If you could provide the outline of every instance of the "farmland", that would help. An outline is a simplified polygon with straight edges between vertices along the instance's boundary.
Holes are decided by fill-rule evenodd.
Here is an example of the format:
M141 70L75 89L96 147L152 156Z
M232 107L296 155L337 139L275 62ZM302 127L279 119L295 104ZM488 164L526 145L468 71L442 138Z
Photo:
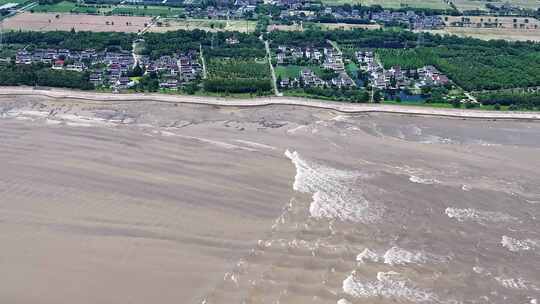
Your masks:
M30 13L26 12L8 19L4 21L4 29L9 30L42 31L53 31L57 30L64 31L69 31L74 28L77 31L115 32L124 32L133 33L141 31L152 22L150 17L108 16L84 15L45 13Z
M453 0L454 5L461 11L474 10L486 10L486 4L490 4L499 6L503 4L508 1L501 0L499 1L485 0ZM528 9L536 9L540 7L539 2L535 0L514 0L510 1L513 5Z
M501 39L511 41L540 41L540 23L537 19L521 17L505 17L483 16L465 16L461 17L449 16L444 16L445 23L446 27L444 29L428 31L435 34L445 34L456 35L462 37L471 37L484 40ZM461 24L462 22L464 26L455 26ZM466 20L465 24L462 20Z
M21 4L27 1L28 0L0 0L0 6L11 3L14 3Z
M159 6L142 6L136 5L138 6L128 5L120 5L113 8L110 14L117 15L142 16L151 16L172 17L180 15L183 11L183 9L175 7Z
M111 5L105 4L101 5L97 4L96 5L88 4L78 4L74 2L67 1L63 1L55 4L41 4L31 9L35 12L62 13L96 14L101 15L113 15L136 16L150 16L173 17L180 15L184 10L180 8L154 5Z
M297 24L289 25L277 24L269 25L268 28L269 31L279 30L280 31L301 31L309 29L328 30L350 30L355 28L364 29L380 29L382 26L378 24L358 24L336 23L317 23L309 22L301 26Z
M155 32L163 32L181 30L189 30L198 29L211 32L222 31L252 32L254 32L256 25L256 21L232 20L219 20L197 19L163 19L148 31Z
M470 37L485 40L491 40L495 39L500 40L500 39L510 41L533 41L540 42L540 30L528 29L529 30L512 29L490 28L477 28L455 27L450 27L440 30L432 30L428 32L435 34L441 34L456 35L460 37Z
M441 0L378 0L321 0L326 5L332 5L355 4L359 4L367 6L376 5L380 5L386 8L400 8L407 7L418 8L441 9L450 9L451 7Z

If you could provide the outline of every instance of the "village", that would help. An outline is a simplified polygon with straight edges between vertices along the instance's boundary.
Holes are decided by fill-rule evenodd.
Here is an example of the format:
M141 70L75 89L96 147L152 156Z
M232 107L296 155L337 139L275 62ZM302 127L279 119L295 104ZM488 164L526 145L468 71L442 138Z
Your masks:
M311 87L345 89L370 85L374 88L380 90L402 90L410 88L421 89L421 88L443 86L450 84L450 79L435 67L430 65L415 69L403 69L399 66L394 66L386 70L376 57L374 51L357 51L352 64L356 66L367 76L365 81L360 80L357 73L353 73L346 68L346 60L344 60L343 55L331 47L296 47L278 46L276 54L276 62L278 71L290 71L288 76L278 75L278 86L283 89L307 88Z
M134 56L130 51L121 51L117 52L107 51L97 52L93 49L78 51L63 49L37 49L30 51L24 49L17 52L14 63L19 65L44 64L50 65L51 69L89 73L89 81L97 88L109 88L115 91L127 89L134 86L137 81L137 76L143 76L143 74L152 74L157 76L160 89L176 90L183 85L199 78L202 68L198 61L198 52L190 51L169 56L162 56L154 60L147 56Z
M283 88L316 87L320 87L351 88L357 85L346 71L342 55L334 49L329 47L317 48L305 47L307 48L295 47L279 46L276 56L278 65L302 65L306 67L300 70L299 74L294 77L281 77L278 82L279 87ZM318 76L313 70L308 67L315 66L324 76Z
M355 54L357 62L360 64L360 68L368 74L373 87L382 90L388 89L393 90L404 89L413 87L416 88L442 86L449 84L450 82L449 78L441 72L435 67L430 65L415 69L403 69L399 66L394 66L389 69L385 69L380 61L376 57L373 51L359 51Z

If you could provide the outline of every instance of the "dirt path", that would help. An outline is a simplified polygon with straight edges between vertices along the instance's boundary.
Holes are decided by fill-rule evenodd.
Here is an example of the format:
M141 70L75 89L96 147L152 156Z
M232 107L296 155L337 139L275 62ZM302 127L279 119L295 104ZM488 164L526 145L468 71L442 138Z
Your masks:
M283 94L279 92L277 85L277 80L274 68L272 64L271 58L271 54L269 45L268 41L264 41L266 52L270 69L272 78L272 82L275 95L278 96L283 96Z

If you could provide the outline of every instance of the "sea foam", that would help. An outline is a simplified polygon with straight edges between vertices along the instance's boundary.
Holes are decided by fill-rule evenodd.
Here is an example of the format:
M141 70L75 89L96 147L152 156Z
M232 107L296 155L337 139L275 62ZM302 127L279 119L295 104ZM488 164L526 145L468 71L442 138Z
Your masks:
M506 236L502 236L501 245L509 250L513 252L535 250L535 249L540 247L540 240L525 239L521 240Z
M337 219L343 221L347 221L369 223L378 221L382 216L384 210L381 205L368 201L364 196L363 191L354 185L363 176L360 172L340 170L305 160L296 151L291 153L288 149L285 154L293 163L296 168L296 174L293 186L294 190L305 193L311 193L313 198L309 208L310 215L315 218L324 218Z
M376 280L368 281L362 281L357 278L355 271L343 281L342 288L344 293L357 298L385 298L411 302L432 303L459 303L453 300L446 301L440 299L437 295L432 292L412 286L411 282L398 273L393 271L385 272L378 272Z
M358 254L356 259L358 263L362 264L368 262L381 262L385 264L392 265L420 264L424 264L430 262L436 263L440 262L444 262L449 260L450 258L427 253L423 251L409 251L399 247L395 246L389 249L385 252L380 254L367 248L359 254Z
M485 222L507 222L516 221L517 218L504 213L498 212L477 210L470 208L466 208L464 209L448 207L445 211L446 215L450 218L455 219L460 222L468 221Z

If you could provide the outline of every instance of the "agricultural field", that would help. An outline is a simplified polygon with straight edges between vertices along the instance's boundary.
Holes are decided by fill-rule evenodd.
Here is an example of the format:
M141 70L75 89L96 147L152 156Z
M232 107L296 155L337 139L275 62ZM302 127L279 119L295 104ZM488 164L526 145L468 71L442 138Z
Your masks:
M148 30L151 32L164 32L180 30L191 30L198 29L210 32L227 31L234 31L246 33L255 31L256 23L255 21L238 20L219 20L197 19L162 19Z
M20 4L27 2L27 0L0 0L0 6L11 3L15 3Z
M489 0L453 0L454 5L456 6L458 10L462 11L473 10L486 10L486 4L492 4L498 6L508 2L504 0L497 1ZM540 7L540 2L536 0L511 0L510 2L514 5L524 8L529 9L536 9Z
M103 4L105 5L79 4L68 1L64 1L54 4L42 4L33 8L32 11L37 12L64 13L96 14L103 15L114 15L137 16L150 16L173 17L177 16L183 13L183 9L181 8L153 5L115 5ZM7 1L5 0L0 0L1 1Z
M203 83L206 91L211 92L246 93L257 93L261 94L268 93L272 89L270 71L268 64L265 60L247 59L236 59L210 58L207 62L208 78Z
M493 27L509 29L536 29L540 28L540 21L532 17L516 17L512 16L507 17L499 16L500 17L492 16L442 16L446 26L452 26L457 23L464 23L464 27L465 26L480 28L488 27L489 28Z
M441 9L448 9L452 8L442 0L321 0L326 5L332 5L355 4L359 4L367 6L376 5L380 5L386 8L401 8L405 7L418 8Z
M428 31L430 33L456 35L462 37L471 37L486 40L499 39L511 41L540 41L540 21L534 18L514 17L473 16L466 16L462 17L452 16L444 16L446 26L445 29ZM462 22L464 19L468 21L463 27L451 26L457 22Z
M156 6L120 5L113 8L110 14L117 15L142 16L153 16L170 17L174 17L179 15L183 13L183 9L178 7Z
M460 37L470 37L485 40L496 40L519 41L533 41L540 42L540 30L530 29L525 30L515 29L487 28L448 27L441 30L432 30L426 31L434 34L449 35L456 35Z
M9 30L38 31L53 31L57 30L64 31L69 31L74 28L77 31L115 32L122 32L135 33L141 31L147 26L151 24L152 19L148 17L109 16L87 15L81 15L61 13L62 14L50 13L34 13L26 12L4 20L4 29Z
M321 30L349 30L357 28L364 29L379 29L383 27L378 24L357 24L335 23L310 23L308 22L301 26L298 24L288 25L274 24L267 27L268 31L273 31L277 30L282 31L303 31L310 28L315 28Z

